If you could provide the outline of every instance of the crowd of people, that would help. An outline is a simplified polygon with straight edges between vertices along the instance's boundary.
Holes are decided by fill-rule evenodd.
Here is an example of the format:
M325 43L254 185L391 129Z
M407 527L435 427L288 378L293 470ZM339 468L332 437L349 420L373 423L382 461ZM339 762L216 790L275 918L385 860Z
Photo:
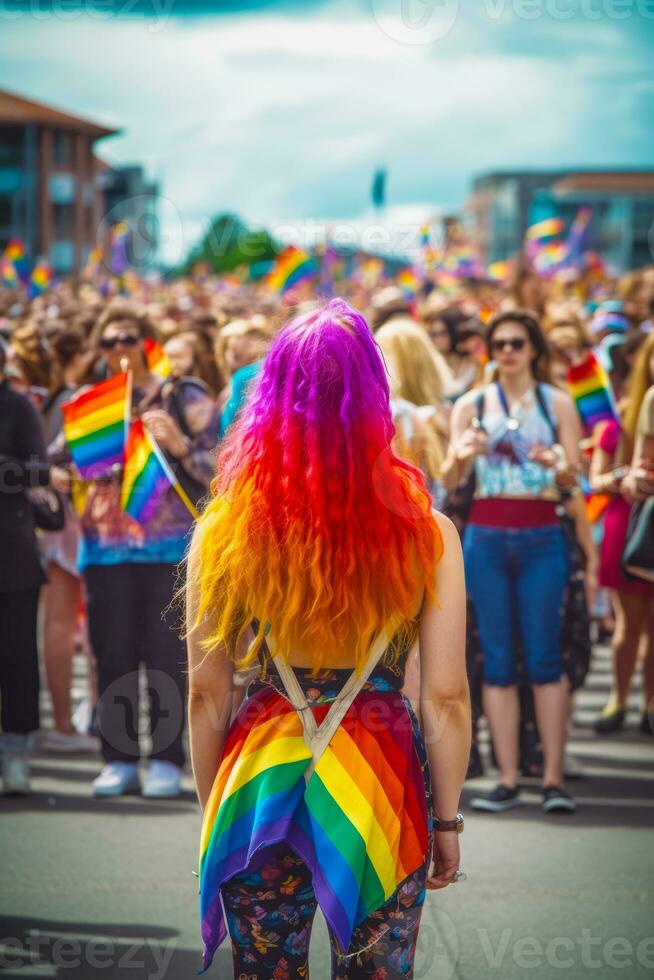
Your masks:
M613 645L613 685L610 699L594 723L598 734L609 735L625 726L633 673L643 671L642 736L651 736L654 688L654 579L625 573L622 556L636 505L654 494L654 266L591 283L572 277L544 279L525 263L504 284L464 280L445 289L428 281L411 296L391 279L348 276L336 288L370 323L388 370L397 451L423 470L436 508L452 518L463 538L469 608L468 661L476 725L486 717L500 780L493 792L472 799L475 808L500 812L518 803L520 773L541 776L544 810L573 810L576 804L563 786L575 763L564 751L575 697L588 669L590 628ZM30 300L17 290L0 291L0 672L2 769L5 793L29 791L29 759L36 740L45 752L101 751L104 764L92 787L97 796L139 791L153 798L179 795L185 759L186 654L178 626L179 570L194 518L172 486L145 524L132 519L120 505L120 469L99 478L82 480L64 438L62 406L85 387L128 370L132 380L132 409L155 439L188 499L201 508L215 475L216 450L241 409L273 338L288 319L318 303L311 281L278 297L264 285L204 274L174 281L60 282ZM592 352L610 378L617 416L585 431L567 382L569 369ZM85 656L89 699L73 704L73 662L77 653ZM148 338L161 344L169 367L164 377L150 368L143 349ZM52 702L52 728L40 728L40 674ZM144 741L141 715L150 725L147 770L139 770ZM484 765L475 738L468 775L480 775ZM587 501L603 498L603 514L594 516Z

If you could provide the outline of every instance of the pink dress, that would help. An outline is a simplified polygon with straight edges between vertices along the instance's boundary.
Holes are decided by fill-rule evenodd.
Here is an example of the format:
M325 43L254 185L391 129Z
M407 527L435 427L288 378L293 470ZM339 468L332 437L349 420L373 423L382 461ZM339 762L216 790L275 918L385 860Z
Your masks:
M604 517L604 534L600 553L599 584L603 587L608 588L627 594L641 594L654 596L654 583L627 579L622 570L621 562L631 509L631 505L621 495L614 495L611 500ZM598 445L606 453L615 459L621 432L618 422L611 421L606 423L599 436Z

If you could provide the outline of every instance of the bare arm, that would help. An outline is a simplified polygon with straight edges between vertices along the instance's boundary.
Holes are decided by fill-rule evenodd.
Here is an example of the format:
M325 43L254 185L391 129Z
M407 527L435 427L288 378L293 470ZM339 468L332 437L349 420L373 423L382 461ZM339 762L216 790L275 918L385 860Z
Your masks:
M195 528L188 560L188 578L186 596L187 619L189 634L187 640L189 679L189 694L188 707L191 759L197 795L202 809L206 806L219 765L231 717L233 697L233 663L227 656L225 650L216 649L208 653L199 646L207 634L208 621L205 620L193 631L199 600L196 584L199 559L199 529Z
M453 524L441 514L435 515L443 536L444 553L437 569L436 590L440 606L427 602L420 625L420 704L422 724L430 769L435 810L439 819L450 820L456 816L461 790L467 770L471 741L471 707L465 660L466 600L462 553L459 536ZM435 833L434 859L436 867L429 880L430 888L445 887L458 867L459 854L458 835L452 832Z
M447 493L453 492L471 473L476 456L485 451L486 435L480 430L472 430L469 426L476 414L475 404L476 394L472 396L468 394L464 396L455 403L450 420L450 445L441 472L442 482Z
M583 435L580 420L572 398L565 392L556 390L553 395L554 404L553 405L559 428L559 440L564 449L568 463L576 469L580 467L580 445Z

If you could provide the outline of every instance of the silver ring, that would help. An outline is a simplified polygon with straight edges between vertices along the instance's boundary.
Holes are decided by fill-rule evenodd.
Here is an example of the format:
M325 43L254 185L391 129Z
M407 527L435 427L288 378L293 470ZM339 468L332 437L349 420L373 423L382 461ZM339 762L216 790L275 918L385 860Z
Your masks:
M453 884L454 883L462 882L467 880L467 875L463 869L458 869L453 875L451 880Z

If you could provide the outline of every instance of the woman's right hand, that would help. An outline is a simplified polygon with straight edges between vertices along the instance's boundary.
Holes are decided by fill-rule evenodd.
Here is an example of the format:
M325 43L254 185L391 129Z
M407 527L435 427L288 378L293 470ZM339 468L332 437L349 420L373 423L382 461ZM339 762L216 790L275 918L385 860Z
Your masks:
M61 466L52 466L50 470L50 484L52 488L62 493L66 493L70 490L72 478L71 475L70 470Z
M444 888L451 884L453 876L460 866L460 854L459 833L452 831L435 831L432 855L432 866L426 881L426 887L431 890Z
M479 456L485 454L487 447L487 442L488 438L486 432L480 428L468 428L463 433L457 443L455 451L457 460L461 463L468 463L473 461Z

